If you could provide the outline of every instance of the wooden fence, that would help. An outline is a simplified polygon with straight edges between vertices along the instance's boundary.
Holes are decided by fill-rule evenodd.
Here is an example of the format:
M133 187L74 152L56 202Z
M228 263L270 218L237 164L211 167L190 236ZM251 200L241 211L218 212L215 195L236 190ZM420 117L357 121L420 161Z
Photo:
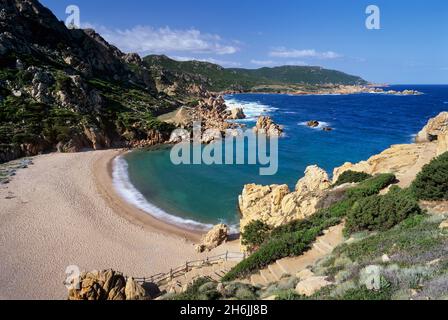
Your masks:
M192 270L212 265L220 262L235 261L240 261L246 259L246 254L238 252L227 252L220 255L209 257L203 260L189 261L183 265L173 269L166 273L161 273L148 277L134 278L135 281L141 284L146 283L153 283L157 285L165 284L164 282L170 281L180 276L184 275Z

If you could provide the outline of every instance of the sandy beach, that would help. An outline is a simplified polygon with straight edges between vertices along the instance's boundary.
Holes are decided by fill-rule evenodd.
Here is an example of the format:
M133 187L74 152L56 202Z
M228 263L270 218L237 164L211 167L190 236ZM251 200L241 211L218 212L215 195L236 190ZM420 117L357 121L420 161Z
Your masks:
M111 160L120 153L119 149L71 154L52 154L35 157L33 166L20 170L9 184L0 186L0 299L66 299L67 291L63 284L66 267L76 265L82 270L99 270L112 268L134 277L147 277L160 272L165 272L188 261L203 257L195 252L194 243L200 238L200 234L183 230L159 221L131 206L120 199L113 189L111 174ZM231 243L217 249L209 255L238 250L237 244Z

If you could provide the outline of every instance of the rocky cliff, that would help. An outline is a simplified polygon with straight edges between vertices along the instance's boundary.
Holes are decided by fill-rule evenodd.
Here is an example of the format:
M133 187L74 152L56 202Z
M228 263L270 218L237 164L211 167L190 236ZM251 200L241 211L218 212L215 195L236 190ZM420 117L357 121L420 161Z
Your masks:
M239 198L239 206L241 214L241 232L252 221L259 220L272 227L280 226L292 221L306 218L314 214L320 209L327 207L344 196L345 186L331 188L342 173L349 170L359 172L363 172L373 175L384 173L393 173L397 177L399 186L408 187L425 165L437 156L448 151L447 145L448 127L448 113L444 112L432 119L428 123L418 135L416 139L417 143L392 146L383 152L357 164L347 163L334 170L333 182L325 171L315 166L308 167L303 178L297 184L295 190L291 192L287 185L278 185L264 186L249 184L245 186Z
M333 179L335 182L343 172L349 170L371 174L386 173L394 173L397 177L401 186L406 188L410 184L420 170L435 157L443 153L448 151L448 112L443 112L434 118L429 120L427 125L420 131L416 138L416 143L410 144L396 145L392 146L381 153L373 156L369 159L356 164L346 163L342 166L334 170Z
M240 227L242 233L246 227L251 221L259 220L272 227L276 227L298 219L303 219L315 213L319 206L320 201L325 198L331 185L329 176L325 171L315 166L309 166L306 171L304 178L299 180L295 190L291 192L287 185L275 185L265 186L250 184L245 186L242 193L239 198L239 206L241 214Z
M157 115L174 110L185 102L175 96L169 96L164 92L159 92L157 83L152 71L144 66L139 56L135 54L126 54L108 43L93 30L81 30L69 29L36 0L4 0L0 4L0 162L7 161L22 156L33 155L46 151L57 150L65 152L79 151L84 148L98 149L119 146L150 145L168 139L170 127L156 120Z

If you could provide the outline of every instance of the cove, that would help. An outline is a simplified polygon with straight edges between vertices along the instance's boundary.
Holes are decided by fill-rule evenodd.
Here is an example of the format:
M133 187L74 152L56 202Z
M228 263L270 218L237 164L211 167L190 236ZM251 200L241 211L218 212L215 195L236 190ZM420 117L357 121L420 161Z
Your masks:
M347 162L358 162L380 152L394 144L407 143L412 142L414 135L426 124L427 120L445 109L448 98L448 86L391 86L393 90L415 89L425 94L420 96L394 96L367 94L340 96L333 95L323 96L299 96L260 94L242 94L226 96L228 106L242 106L248 118L241 121L249 127L254 125L259 115L270 115L277 124L285 125L285 137L279 140L279 170L275 176L260 176L258 165L174 165L170 160L170 148L166 146L148 150L139 150L126 154L123 158L127 165L125 172L131 184L151 207L159 209L161 218L170 216L177 218L169 221L193 229L206 229L212 225L223 222L235 226L239 222L238 197L245 184L288 184L292 190L298 180L302 176L307 166L316 164L331 173L333 169ZM331 132L325 132L320 128L309 128L304 124L310 120L316 120L335 129Z

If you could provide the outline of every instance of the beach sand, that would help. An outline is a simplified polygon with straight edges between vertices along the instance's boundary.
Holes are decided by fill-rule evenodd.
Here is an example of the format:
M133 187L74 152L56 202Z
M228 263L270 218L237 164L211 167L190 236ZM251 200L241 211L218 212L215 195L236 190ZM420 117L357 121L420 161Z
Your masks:
M34 157L34 165L19 171L9 184L0 186L0 299L66 299L67 291L63 284L66 277L65 271L68 266L75 265L83 271L113 269L134 277L148 277L181 265L188 261L206 257L195 252L194 244L200 238L200 234L183 230L158 221L121 200L113 189L110 172L112 159L119 154L120 150L109 150L69 154L51 154ZM223 246L208 254L210 256L228 251L238 251L238 244L233 242Z

